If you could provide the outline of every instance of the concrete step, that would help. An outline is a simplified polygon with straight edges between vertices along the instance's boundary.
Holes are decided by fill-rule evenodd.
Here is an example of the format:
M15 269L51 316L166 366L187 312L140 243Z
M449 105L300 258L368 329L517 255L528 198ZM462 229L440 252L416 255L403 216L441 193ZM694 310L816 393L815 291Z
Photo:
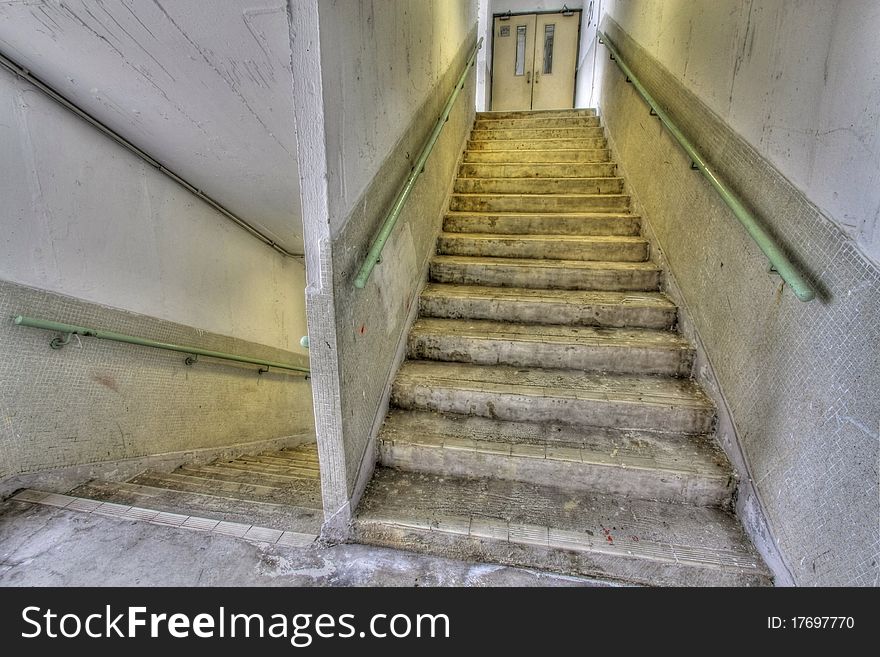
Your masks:
M197 467L205 472L209 471L231 473L251 473L258 479L260 483L268 478L274 478L280 480L318 480L317 471L297 469L288 469L268 468L262 464L255 464L239 461L232 462L219 462ZM196 466L183 466L176 472L185 472L187 468Z
M640 374L651 374L682 377L690 375L694 354L692 346L677 333L647 329L629 329L523 324L491 321L419 318L409 332L407 357L411 359L495 365L500 364L520 367L570 368L575 370Z
M677 308L664 294L649 292L603 292L564 290L552 290L429 283L424 289L420 298L420 313L423 317L479 319L524 323L667 329L674 327L677 316Z
M365 543L444 556L529 567L647 585L672 586L770 586L770 575L732 515L720 509L587 493L501 479L452 477L401 471L379 467L359 506L354 527L357 540Z
M459 173L459 178L512 178L516 179L567 178L614 177L616 173L616 164L612 162L566 163L512 163L499 162L495 163L465 163L460 166Z
M591 212L624 212L629 209L630 199L628 195L616 194L550 194L532 195L510 194L456 194L451 197L449 209L454 212L500 212L547 213L562 212L566 213Z
M611 161L611 151L606 148L590 149L571 148L564 149L540 151L526 150L466 150L463 159L464 163L586 163L607 162Z
M536 127L521 127L482 129L476 126L470 134L470 139L475 141L500 139L505 140L558 139L577 139L604 138L604 127L556 127L552 126Z
M649 430L676 433L708 433L712 428L715 415L712 402L693 381L668 377L595 373L566 369L520 368L498 365L480 365L427 361L405 361L393 382L391 400L395 407L410 410L426 410L480 416L509 421L556 422L569 425Z
M221 494L208 494L128 482L112 482L93 480L73 490L69 494L78 497L161 511L165 513L186 516L209 517L219 521L266 527L273 529L319 534L323 521L323 513L320 507L301 506L291 503L277 504L265 501L239 498Z
M557 118L593 117L597 116L596 108L581 108L579 109L542 110L502 111L497 111L477 112L476 115L477 120L511 119Z
M550 214L450 212L444 217L443 231L454 233L488 233L518 235L605 235L636 236L640 234L641 221L639 216L626 213L573 213L569 214L559 213Z
M437 244L437 253L443 255L570 260L640 262L648 259L648 241L640 237L626 236L522 235L510 235L491 233L444 233L440 234Z
M514 151L522 150L531 151L541 151L565 149L604 149L608 146L604 137L594 138L567 138L545 139L509 139L469 140L467 144L467 150Z
M597 127L601 124L598 116L573 116L541 117L501 118L495 119L478 117L475 123L475 129L501 129L534 128L579 127Z
M454 191L458 193L499 194L621 194L624 190L623 178L618 177L542 178L464 178L458 177L454 184Z
M395 410L390 413L379 434L379 460L382 465L412 472L425 472L440 475L478 478L484 476L581 491L704 506L729 506L734 477L725 455L709 436L669 435L643 431L618 431L595 428L583 429L545 423L509 422L465 415Z
M430 280L437 283L499 287L596 291L654 291L660 288L661 270L652 262L603 262L575 260L547 260L439 255L432 258L430 265Z

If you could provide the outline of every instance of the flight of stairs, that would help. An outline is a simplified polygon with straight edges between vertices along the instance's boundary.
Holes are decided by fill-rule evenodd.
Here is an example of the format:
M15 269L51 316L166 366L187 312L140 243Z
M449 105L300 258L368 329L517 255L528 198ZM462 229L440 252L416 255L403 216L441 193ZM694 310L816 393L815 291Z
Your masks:
M565 111L480 113L470 138L420 304L420 315L409 335L407 357L392 386L392 408L379 435L379 466L361 502L355 522L355 537L363 542L461 558L510 564L647 585L770 585L770 575L730 510L736 476L713 436L715 411L711 401L691 377L694 349L676 332L677 308L660 290L661 274L643 237L593 109Z
M204 465L184 464L170 473L147 469L125 483L98 479L89 481L68 492L68 496L111 503L145 511L157 511L175 516L208 518L241 527L248 526L318 536L323 522L323 514L317 451L315 443L255 455L244 455L234 459L220 459Z

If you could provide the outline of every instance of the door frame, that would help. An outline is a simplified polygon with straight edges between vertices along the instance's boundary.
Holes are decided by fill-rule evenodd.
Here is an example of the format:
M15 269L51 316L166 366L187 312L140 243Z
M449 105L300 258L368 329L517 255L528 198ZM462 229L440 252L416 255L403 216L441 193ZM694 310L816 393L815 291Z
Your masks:
M491 33L490 69L488 82L487 97L488 98L487 107L491 108L493 103L492 92L494 80L494 66L495 30L494 28L496 19L500 17L510 17L528 15L536 15L557 14L569 11L580 14L578 19L577 46L575 56L575 76L573 88L572 107L574 107L577 96L577 75L580 56L581 35L583 14L583 8L569 8L566 7L555 10L544 10L492 13L490 25Z

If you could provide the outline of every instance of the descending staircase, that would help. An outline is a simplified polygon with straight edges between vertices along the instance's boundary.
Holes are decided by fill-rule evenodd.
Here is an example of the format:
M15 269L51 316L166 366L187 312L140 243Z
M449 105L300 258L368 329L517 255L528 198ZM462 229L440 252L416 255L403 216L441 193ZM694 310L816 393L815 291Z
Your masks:
M711 401L691 377L694 349L676 332L677 308L660 290L661 271L649 258L649 244L642 236L594 110L478 113L420 304L420 316L409 334L408 355L393 384L391 409L379 437L379 467L361 502L355 524L356 537L363 542L456 557L532 567L650 585L767 585L770 575L730 511L735 475L713 436L715 411Z
M206 518L246 528L251 527L316 536L320 532L323 516L317 451L315 443L252 456L243 456L233 459L221 459L204 465L186 464L171 472L147 470L126 482L91 480L70 491L69 496L107 502L145 512L157 511L177 517ZM143 513L121 513L122 517L148 517Z

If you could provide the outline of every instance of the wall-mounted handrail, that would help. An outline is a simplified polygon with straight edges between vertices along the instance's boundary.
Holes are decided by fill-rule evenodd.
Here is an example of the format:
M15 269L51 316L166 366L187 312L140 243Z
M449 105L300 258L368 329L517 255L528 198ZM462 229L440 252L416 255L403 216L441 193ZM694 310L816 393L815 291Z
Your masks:
M214 199L163 165L147 153L123 137L35 76L28 70L0 53L0 65L18 77L28 82L61 105L91 125L124 148L128 150L145 162L173 180L204 202L246 231L254 237L286 257L303 258L304 254L291 252L258 230L255 226L231 211Z
M364 288L375 265L381 261L381 253L418 178L424 170L426 162L447 120L457 98L464 85L467 76L475 61L476 56L483 42L484 38L480 37L474 47L463 71L443 110L402 187L399 191L376 236L355 279L355 287L360 289Z
M771 263L771 269L778 273L791 288L799 300L807 302L815 298L815 290L786 255L774 239L761 225L738 197L717 175L695 147L658 104L627 65L614 45L603 32L598 31L599 42L608 48L614 61L645 101L691 159L693 168L698 169L715 189Z
M309 374L309 368L273 361L248 357L222 352L156 341L118 333L19 315L13 320L16 325L49 330L64 334L64 338L54 338L50 344L53 348L58 349L67 344L72 335L77 335L178 352L194 356L201 356L257 365L267 368L273 368L301 372Z

